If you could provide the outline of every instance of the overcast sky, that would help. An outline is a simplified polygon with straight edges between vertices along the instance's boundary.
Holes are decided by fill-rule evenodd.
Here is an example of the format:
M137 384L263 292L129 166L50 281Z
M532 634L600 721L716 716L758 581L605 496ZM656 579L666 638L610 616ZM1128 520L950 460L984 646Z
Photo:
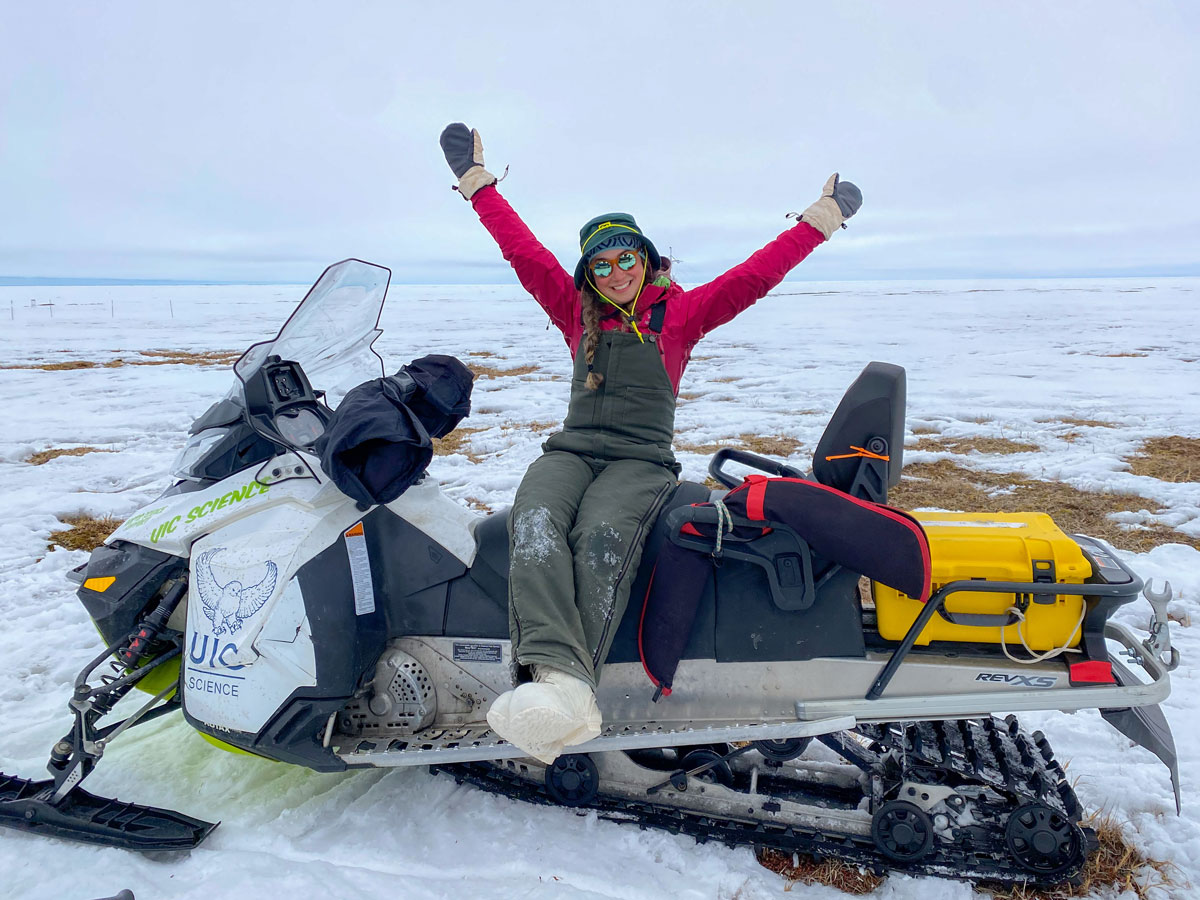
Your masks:
M511 170L501 189L544 243L572 267L582 221L611 209L632 211L686 283L703 280L736 263L789 224L783 216L810 203L833 170L861 186L865 199L861 215L794 273L806 279L1007 275L1200 274L1200 2L1103 2L908 2L448 3L162 2L43 4L0 0L0 275L237 281L311 281L329 261L353 255L389 266L399 282L501 282L512 276L467 204L455 192L437 140L443 125L459 119L481 130L491 171Z

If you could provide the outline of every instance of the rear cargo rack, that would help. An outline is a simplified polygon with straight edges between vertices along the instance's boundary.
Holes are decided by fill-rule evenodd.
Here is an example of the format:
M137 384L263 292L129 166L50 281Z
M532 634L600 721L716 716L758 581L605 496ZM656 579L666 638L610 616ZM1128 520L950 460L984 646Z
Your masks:
M1038 596L1082 595L1091 608L1084 620L1082 642L1089 659L1107 659L1102 639L1109 634L1105 622L1113 607L1136 598L1143 586L1142 579L1120 562L1113 551L1100 540L1078 535L1071 535L1087 553L1092 562L1102 559L1102 567L1117 576L1102 583L1069 584L1065 583L961 580L948 583L929 598L867 693L865 699L871 702L881 697L898 669L934 615L940 615L951 621L966 625L996 626L993 616L975 616L982 621L973 624L969 616L957 613L950 619L944 608L947 597L957 593L992 593L1015 594L1019 602L1028 602Z

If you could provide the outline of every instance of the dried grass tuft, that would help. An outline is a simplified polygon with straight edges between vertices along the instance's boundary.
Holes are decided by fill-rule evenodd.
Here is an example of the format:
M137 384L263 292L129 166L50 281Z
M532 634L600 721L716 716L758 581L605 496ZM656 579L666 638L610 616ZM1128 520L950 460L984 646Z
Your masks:
M1042 418L1035 420L1039 422L1051 424L1058 423L1078 427L1096 427L1113 428L1117 427L1116 423L1094 419L1067 416L1067 417Z
M1177 870L1170 864L1150 859L1126 841L1122 825L1110 815L1094 817L1085 823L1096 830L1099 848L1086 862L1076 883L1050 886L1002 885L983 883L975 886L978 893L1000 900L1073 900L1105 892L1149 900L1153 892L1160 891L1172 896L1182 887L1173 880ZM864 895L876 891L886 878L849 863L834 859L820 860L761 847L756 854L760 864L787 879L786 891L795 883L827 885L852 895Z
M913 435L918 436L938 434L941 434L941 429L933 426L925 425L918 425L912 427L910 430Z
M1083 533L1105 540L1117 548L1137 552L1145 552L1163 543L1184 543L1200 549L1200 540L1163 525L1152 525L1126 530L1106 516L1112 513L1144 510L1150 501L1132 494L1082 491L1060 482L1037 481L1015 473L994 473L971 470L944 459L929 463L913 463L905 466L902 482L889 493L889 503L907 509L936 508L952 511L1002 512L1040 511L1048 513L1063 530L1069 533Z
M538 421L526 422L508 421L500 425L501 434L505 436L520 433L542 434L548 431L561 429L563 424L559 421Z
M42 465L54 459L65 456L77 457L93 453L111 453L116 451L87 446L71 448L55 448L36 452L27 457L25 462L35 465Z
M446 456L456 454L461 454L467 457L472 463L479 463L483 457L470 451L470 438L473 434L487 430L482 427L458 427L444 438L433 438L433 451L435 456Z
M791 437L775 435L759 435L744 433L734 438L725 439L717 443L703 444L690 443L686 441L677 441L673 444L676 450L701 454L711 454L724 447L733 447L767 456L786 458L798 452L803 446L802 442Z
M78 360L59 363L48 363L36 365L6 365L0 366L0 369L13 370L31 370L54 371L62 371L83 369L96 367L96 362Z
M142 356L151 357L151 360L136 360L128 361L132 365L190 364L195 365L232 365L243 354L239 351L225 350L201 351L185 351L156 349L152 350L141 351Z
M973 452L997 454L1012 454L1028 452L1035 452L1040 449L1037 445L1001 437L981 437L947 438L924 437L909 449L924 451L961 453Z
M96 517L81 513L73 515L58 517L71 528L49 533L51 547L56 545L68 550L82 550L90 552L103 543L105 539L121 525L123 520L110 516Z
M477 378L495 378L524 375L540 371L539 367L535 365L525 365L504 369L493 366L471 362L467 366Z
M50 371L62 371L84 369L99 367L108 368L119 368L127 365L136 366L181 364L206 366L231 365L241 356L241 352L228 350L198 351L156 350L138 351L140 358L132 359L119 358L108 360L102 363L88 360L78 360L65 362L23 365L0 365L0 369L16 369Z
M758 848L756 855L760 864L783 877L787 883L785 890L790 890L793 884L820 884L832 887L850 895L865 895L873 892L884 882L884 877L865 870L855 865L836 859L817 860L806 855L786 853L768 848Z
M1129 460L1133 473L1168 482L1200 482L1200 439L1173 435L1165 437L1152 438L1143 442L1136 456Z
M1152 892L1163 891L1173 897L1179 886L1173 881L1174 867L1170 864L1150 859L1127 842L1121 824L1111 815L1095 816L1085 824L1095 829L1100 847L1088 860L1079 875L1079 884L1044 887L1006 886L986 886L987 891L998 900L1069 900L1091 896L1101 891L1107 895L1114 892L1144 900L1149 900Z

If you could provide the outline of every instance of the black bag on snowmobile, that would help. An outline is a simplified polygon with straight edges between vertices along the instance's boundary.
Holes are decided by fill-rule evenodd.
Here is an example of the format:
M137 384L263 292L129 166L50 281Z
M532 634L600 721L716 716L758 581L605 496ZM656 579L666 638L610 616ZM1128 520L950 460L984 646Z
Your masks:
M819 557L901 590L924 603L930 594L931 568L929 543L921 525L909 514L881 504L860 500L832 487L801 478L771 478L753 474L718 503L693 504L693 508L716 508L720 513L715 524L687 521L680 530L683 534L713 540L713 550L708 554L670 542L663 545L645 602L639 640L643 664L649 678L665 695L670 693L675 672L690 636L704 584L722 553L722 542L733 544L769 534L773 529L789 529ZM811 573L802 561L785 557L774 561L777 578L799 581L810 599L814 593Z
M360 509L389 503L418 481L433 457L432 438L442 437L454 429L469 412L474 375L455 357L431 355L415 360L394 375L365 382L349 392L336 409L324 435L314 444L325 470L342 492L356 501Z

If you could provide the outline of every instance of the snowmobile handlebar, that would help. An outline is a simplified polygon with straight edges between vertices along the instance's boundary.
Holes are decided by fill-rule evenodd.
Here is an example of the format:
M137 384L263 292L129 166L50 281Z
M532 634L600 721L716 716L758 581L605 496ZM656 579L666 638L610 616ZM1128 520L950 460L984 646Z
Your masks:
M786 464L775 461L752 452L729 447L725 447L717 451L709 462L709 474L717 481L732 490L742 483L742 479L724 471L723 466L727 461L735 462L774 476L781 477L804 478L804 473Z

